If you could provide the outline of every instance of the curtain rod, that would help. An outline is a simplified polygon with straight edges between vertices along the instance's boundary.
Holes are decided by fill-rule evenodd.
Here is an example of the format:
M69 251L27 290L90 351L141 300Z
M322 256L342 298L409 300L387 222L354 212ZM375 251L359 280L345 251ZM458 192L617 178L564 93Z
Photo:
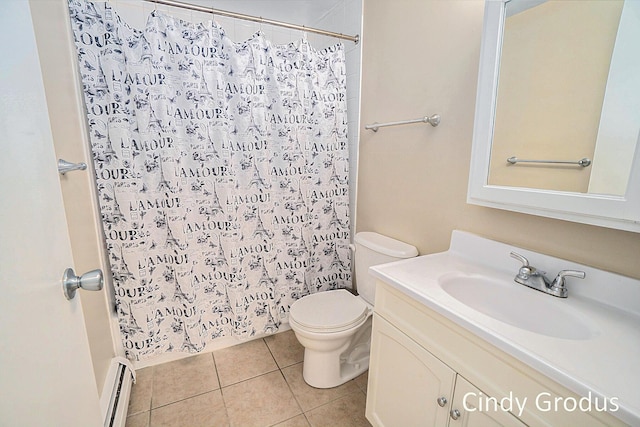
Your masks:
M144 0L144 1L157 4L176 7L186 9L239 19L283 27L291 29L309 32L351 41L357 44L359 41L359 35L352 36L334 32L279 21L243 14L212 8L185 3L172 0Z

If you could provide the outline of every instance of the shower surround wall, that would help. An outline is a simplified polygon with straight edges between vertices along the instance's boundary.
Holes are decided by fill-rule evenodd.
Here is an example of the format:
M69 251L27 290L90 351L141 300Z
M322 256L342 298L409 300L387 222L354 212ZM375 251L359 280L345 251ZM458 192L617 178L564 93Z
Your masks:
M292 300L309 292L350 286L348 238L344 230L348 223L347 184L347 158L345 100L339 81L344 85L343 52L334 46L317 53L304 42L299 47L270 45L262 36L254 36L249 43L233 45L218 29L189 24L154 11L144 37L121 22L110 7L70 2L85 90L103 215L118 296L121 324L129 356L136 359L166 351L201 351L210 339L232 335L245 338L276 330ZM218 197L240 218L227 217L232 227L216 233L191 232L182 225L222 219L226 215ZM217 97L221 110L219 121L166 113L170 110L189 111L187 104L207 105ZM278 135L268 145L283 146L282 151L242 154L230 145L242 147L267 135ZM199 49L214 49L223 61L200 61L181 48L173 54L171 47L180 43ZM308 124L290 126L264 121L270 114L279 117L289 111L303 114ZM206 165L227 169L206 179L198 175L173 176L171 172ZM303 208L309 217L301 227L279 226L276 220ZM244 87L252 82L264 84L264 93L229 93L221 99L224 87ZM257 247L265 237L278 245L273 254L243 253L243 249ZM268 199L257 204L228 204L234 187L238 197L258 195ZM157 68L172 84L136 82ZM305 168L304 176L289 178L271 171ZM201 283L207 272L236 278L215 280L207 286ZM274 278L274 266L282 264L290 270L286 277ZM142 207L146 199L166 201L168 206ZM271 295L270 303L248 297L261 292ZM126 170L136 176L105 176L105 172ZM156 262L167 257L183 257L185 262ZM92 42L104 36L105 43L97 50ZM332 193L331 200L320 200L315 195ZM321 233L330 231L345 237L327 237ZM267 218L273 230L265 228L261 218ZM120 237L132 231L136 233L130 240ZM329 275L339 277L329 283L322 282ZM288 61L298 66L286 73ZM298 260L304 268L291 270ZM172 312L179 306L185 315ZM118 104L121 110L106 111ZM333 142L332 148L317 148ZM126 75L137 76L127 83Z

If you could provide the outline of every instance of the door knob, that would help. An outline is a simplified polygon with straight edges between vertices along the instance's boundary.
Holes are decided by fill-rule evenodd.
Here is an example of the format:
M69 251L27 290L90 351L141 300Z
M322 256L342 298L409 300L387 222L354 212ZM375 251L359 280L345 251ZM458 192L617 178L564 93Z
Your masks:
M62 280L62 284L65 297L69 300L74 299L77 288L93 291L98 291L102 289L103 285L103 272L99 269L94 270L84 273L81 277L76 276L72 268L67 268L64 273Z

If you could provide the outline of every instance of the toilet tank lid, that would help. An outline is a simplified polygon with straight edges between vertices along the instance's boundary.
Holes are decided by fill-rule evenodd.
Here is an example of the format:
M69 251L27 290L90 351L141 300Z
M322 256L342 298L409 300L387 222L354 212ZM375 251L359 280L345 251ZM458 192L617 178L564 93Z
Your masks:
M410 258L418 255L418 251L416 247L401 241L373 232L360 232L355 235L355 243L359 244L372 250L388 256L399 258Z

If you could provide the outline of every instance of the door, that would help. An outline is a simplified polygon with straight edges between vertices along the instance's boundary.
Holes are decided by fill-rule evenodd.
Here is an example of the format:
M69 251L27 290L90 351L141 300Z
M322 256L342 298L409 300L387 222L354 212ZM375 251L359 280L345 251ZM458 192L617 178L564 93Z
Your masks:
M526 425L515 416L497 404L496 401L490 398L458 374L456 381L455 390L452 407L450 414L451 420L448 427L526 427ZM513 409L518 410L515 406Z
M374 318L366 411L366 416L373 426L380 427L444 426L448 424L449 397L452 396L455 378L455 372L426 350L375 313Z
M0 1L0 33L4 42L0 44L0 188L0 334L2 349L0 353L0 425L31 426L102 426L98 396L79 297L67 302L63 294L61 280L64 270L73 264L42 82L28 3L23 0Z

